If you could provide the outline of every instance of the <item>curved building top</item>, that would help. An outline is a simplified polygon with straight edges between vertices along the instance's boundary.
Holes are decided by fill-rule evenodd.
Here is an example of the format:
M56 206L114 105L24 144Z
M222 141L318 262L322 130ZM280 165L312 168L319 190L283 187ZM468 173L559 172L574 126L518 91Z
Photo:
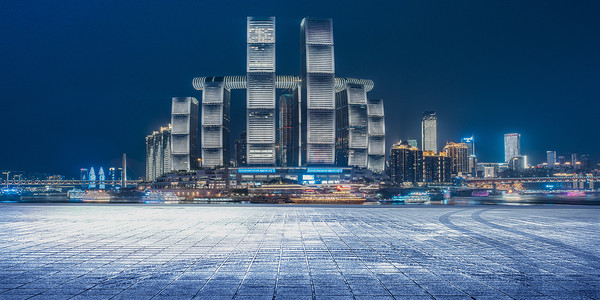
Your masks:
M196 90L204 90L204 82L218 82L223 81L226 89L247 89L247 83L246 76L213 76L211 77L195 77L192 82L193 86ZM335 78L335 89L338 93L346 88L348 84L359 84L364 86L366 93L372 90L374 85L373 81L368 79L344 78ZM292 89L297 88L301 80L299 76L276 76L276 89Z

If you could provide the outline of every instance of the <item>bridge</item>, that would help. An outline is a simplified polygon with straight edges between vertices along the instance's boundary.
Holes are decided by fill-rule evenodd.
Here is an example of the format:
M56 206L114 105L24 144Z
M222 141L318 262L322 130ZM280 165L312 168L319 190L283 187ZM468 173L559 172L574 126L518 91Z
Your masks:
M101 183L107 186L121 186L121 180L106 180L101 182L97 180L96 181L80 180L7 180L0 180L0 187L5 186L33 187L38 186L65 187L87 186L94 183L97 187ZM126 182L127 186L134 186L141 182L141 180L127 180Z

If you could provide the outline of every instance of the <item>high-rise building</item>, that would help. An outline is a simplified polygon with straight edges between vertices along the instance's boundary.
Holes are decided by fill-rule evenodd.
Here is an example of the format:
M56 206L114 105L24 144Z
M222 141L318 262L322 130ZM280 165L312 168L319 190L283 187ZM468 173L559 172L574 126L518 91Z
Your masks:
M422 122L422 132L421 136L422 140L422 151L432 151L437 154L437 117L435 111L427 111L423 113Z
M525 170L527 167L527 158L528 157L519 155L512 158L511 159L508 163L508 168L511 170L519 172Z
M103 167L100 167L98 174L99 188L99 189L104 190L106 186L105 185L105 173L104 175Z
M275 133L276 129L275 110L276 106L275 97L275 17L262 18L248 17L247 22L247 114L246 122L247 140L247 165L274 165L276 161L275 143L276 139Z
M574 170L577 170L581 168L580 163L578 159L578 155L576 153L572 153L574 154L571 154L571 164Z
M394 144L391 149L390 154L390 177L393 182L397 184L401 184L405 182L415 183L423 181L423 152L417 148L410 145L405 141L403 142Z
M298 118L298 103L293 93L285 93L279 97L278 131L278 166L297 166L298 164L299 137Z
M444 183L451 182L451 160L444 151L436 155L433 151L423 151L423 181L427 183Z
M512 158L516 156L520 156L520 134L518 133L509 133L504 135L504 144L505 162L509 162Z
M331 19L324 19L304 18L301 23L301 87L302 121L303 151L306 155L302 162L308 165L333 165L335 161L335 137L336 133L335 126L335 75L334 54L333 27Z
M365 168L368 166L368 143L369 139L368 130L368 114L366 90L364 84L347 84L346 88L336 94L336 164L339 166L349 166Z
M382 173L385 169L385 128L384 109L383 100L379 99L368 99L368 104L367 108L368 116L368 133L369 137L368 152L368 169L376 173Z
M202 95L201 142L201 147L202 165L205 167L216 167L228 165L229 161L230 105L230 90L225 87L224 77L212 77L209 81L205 82L205 87Z
M80 180L83 181L87 181L88 179L88 169L86 168L81 168L80 173L81 173L80 176Z
M198 114L199 104L195 97L172 97L171 134L171 171L190 170L197 169L198 155ZM203 122L205 112L203 110ZM203 140L207 137L203 135Z
M418 141L415 139L408 139L407 141L408 145L414 148L419 148L418 145Z
M243 131L238 138L234 141L235 153L235 158L236 166L240 167L241 166L246 166L246 157L247 153L246 142L246 131Z
M89 183L88 187L91 189L96 188L96 176L95 171L93 167L90 168L89 177Z
M463 143L457 143L449 142L444 148L444 153L445 151L447 156L451 159L451 173L456 175L470 173L473 171L469 169L468 148L467 144Z
M161 127L159 131L155 131L146 137L146 181L153 181L157 178L171 171L172 170L171 163L171 132L172 128L170 123L167 127ZM109 168L109 178L113 178L110 180L115 180L115 168Z
M472 135L471 137L463 138L462 137L461 142L465 144L467 147L467 156L476 155L475 152L474 138Z
M556 159L556 151L547 151L547 164L549 168L554 168L556 164L557 160Z
M108 176L109 180L114 182L115 181L120 179L117 179L116 171L114 167L110 167L112 168L109 168L109 171ZM169 150L170 152L170 148L169 146Z

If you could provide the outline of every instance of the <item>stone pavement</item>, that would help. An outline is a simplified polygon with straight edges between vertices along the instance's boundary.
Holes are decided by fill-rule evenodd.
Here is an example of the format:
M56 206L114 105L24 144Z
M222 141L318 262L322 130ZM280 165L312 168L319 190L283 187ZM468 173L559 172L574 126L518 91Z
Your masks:
M257 205L187 206L181 205L45 205L3 204L0 208L0 299L311 299L600 299L600 207L431 206L329 206Z

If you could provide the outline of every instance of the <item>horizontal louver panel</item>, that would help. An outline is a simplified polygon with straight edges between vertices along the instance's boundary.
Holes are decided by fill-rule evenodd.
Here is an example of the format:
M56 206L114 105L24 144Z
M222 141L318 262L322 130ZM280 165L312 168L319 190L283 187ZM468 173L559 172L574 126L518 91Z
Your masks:
M306 44L333 44L333 28L331 19L320 19L322 20L314 19L304 19L305 33Z
M249 73L247 77L248 78L247 93L247 109L275 109L275 77L274 73L261 74L257 74Z
M385 155L385 139L382 137L369 137L369 142L368 151L369 155Z
M189 134L190 132L190 116L188 115L172 115L171 121L172 125L172 134Z
M334 155L335 148L333 144L307 144L307 164L334 164L335 160L335 153Z
M369 117L368 122L368 129L369 135L372 135L381 136L385 135L385 127L384 118L382 117Z
M222 127L202 127L202 148L218 148L222 147Z
M309 110L307 117L307 127L308 143L329 143L333 144L335 140L335 111L331 110Z
M174 154L189 154L189 135L172 135L172 143L171 141L172 151L170 151Z
M333 46L327 45L307 45L306 62L307 60L307 73L334 73L334 51Z
M275 143L275 122L274 113L269 111L255 111L248 114L247 125L247 138L248 144Z
M368 119L366 105L350 105L349 108L349 126L352 127L365 127L369 124L367 123Z
M349 147L352 148L361 148L366 149L368 146L368 136L366 128L350 128L349 131Z
M334 78L334 74L307 74L307 105L308 109L335 109L335 95Z
M367 167L368 158L367 151L366 149L350 149L348 155L348 165L350 166L363 167Z
M202 114L202 125L211 126L218 126L222 125L223 121L223 106L221 105L203 105Z
M219 149L203 149L202 152L202 160L203 166L210 167L214 167L223 165L223 154L221 150Z

